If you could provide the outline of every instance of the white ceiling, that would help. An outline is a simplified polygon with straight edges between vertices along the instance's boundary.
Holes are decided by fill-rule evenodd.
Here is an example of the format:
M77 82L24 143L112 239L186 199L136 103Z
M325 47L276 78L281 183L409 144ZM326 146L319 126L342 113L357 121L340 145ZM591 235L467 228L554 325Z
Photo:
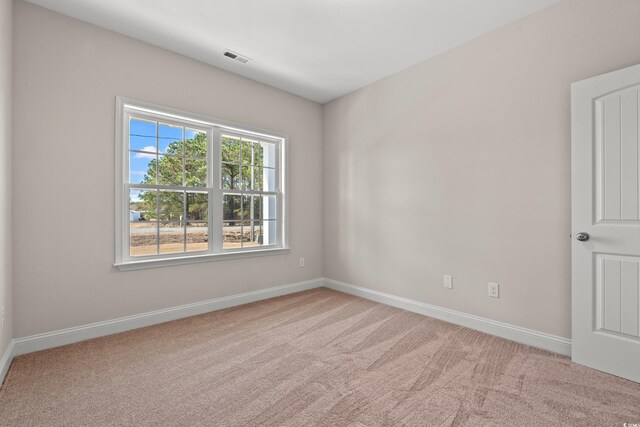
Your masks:
M318 102L323 103L394 73L555 3L560 0L29 0L30 2L79 19L179 53ZM224 49L229 49L253 59L247 64L241 64L221 55Z

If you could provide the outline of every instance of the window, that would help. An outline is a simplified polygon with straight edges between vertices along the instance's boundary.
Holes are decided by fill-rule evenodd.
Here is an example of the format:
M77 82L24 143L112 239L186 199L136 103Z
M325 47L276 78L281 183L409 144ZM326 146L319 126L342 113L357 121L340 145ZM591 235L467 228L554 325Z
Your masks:
M262 131L118 97L116 149L117 153L116 190L116 265L122 269L144 268L156 265L166 265L225 258L281 253L287 250L285 174L286 168L286 138Z

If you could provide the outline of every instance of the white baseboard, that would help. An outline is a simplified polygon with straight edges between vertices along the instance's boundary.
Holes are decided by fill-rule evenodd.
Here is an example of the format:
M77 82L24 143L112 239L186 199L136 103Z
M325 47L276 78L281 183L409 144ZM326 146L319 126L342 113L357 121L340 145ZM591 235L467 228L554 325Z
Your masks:
M113 334L214 311L262 300L323 286L323 280L320 278L261 290L198 302L154 311L60 330L19 338L13 339L13 356L16 356L78 342L85 340Z
M323 278L319 278L300 282L199 302L169 308L110 320L19 338L14 338L9 344L0 361L0 384L2 384L14 357L25 354L113 334L214 311L271 298L324 286L323 285Z
M516 326L509 324L440 307L409 299L325 278L324 283L325 287L342 292L413 312L456 324L534 347L569 356L571 355L571 340L569 339Z
M311 280L189 304L60 330L14 339L9 344L0 361L0 385L3 382L14 356L16 356L69 344L192 316L324 286L331 289L449 322L539 348L566 355L571 354L571 340L492 320L455 311L325 278Z
M6 375L8 371L14 356L14 343L12 339L8 345L5 351L0 360L0 385L2 384Z

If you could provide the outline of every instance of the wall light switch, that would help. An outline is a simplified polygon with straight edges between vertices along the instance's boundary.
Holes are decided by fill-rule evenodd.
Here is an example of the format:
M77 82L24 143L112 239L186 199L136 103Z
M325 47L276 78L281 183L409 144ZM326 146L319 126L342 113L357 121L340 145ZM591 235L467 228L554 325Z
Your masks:
M453 280L452 276L448 275L444 275L444 280L443 282L444 288L451 289L453 288Z
M304 268L305 266L305 260L302 256L299 260L299 266L300 268Z

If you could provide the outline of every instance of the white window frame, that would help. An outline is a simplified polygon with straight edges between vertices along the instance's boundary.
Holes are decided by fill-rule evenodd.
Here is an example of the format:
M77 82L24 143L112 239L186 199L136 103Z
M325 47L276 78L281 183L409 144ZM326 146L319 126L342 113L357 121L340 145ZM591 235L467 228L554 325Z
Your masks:
M116 100L115 177L115 266L121 270L131 270L210 261L289 253L288 198L288 139L286 135L214 118L118 96ZM129 120L131 116L191 127L207 133L207 188L209 204L208 230L209 234L208 249L204 251L140 256L131 257L129 252L130 224L129 197L131 187L146 187L139 184L129 184ZM276 196L276 243L257 247L223 249L223 206L222 197L223 193L253 193L249 191L222 190L221 185L221 139L223 133L257 139L274 144L276 148L275 181L275 191L268 193ZM153 185L148 188L184 190L182 186ZM204 191L201 187L195 191Z

